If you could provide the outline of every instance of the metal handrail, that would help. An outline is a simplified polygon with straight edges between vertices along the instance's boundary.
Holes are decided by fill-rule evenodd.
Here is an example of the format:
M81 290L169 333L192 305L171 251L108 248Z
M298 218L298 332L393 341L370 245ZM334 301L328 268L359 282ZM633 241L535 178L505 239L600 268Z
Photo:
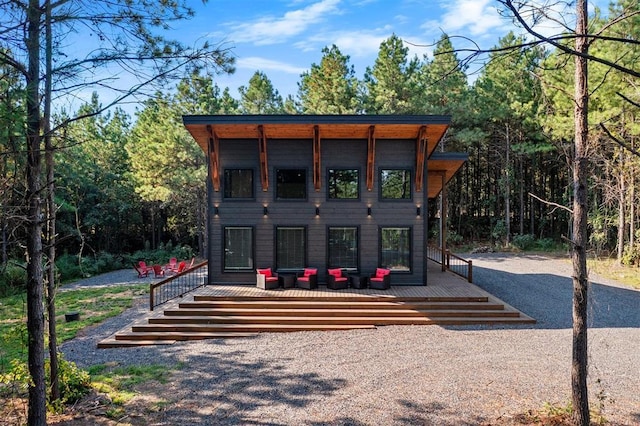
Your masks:
M442 265L444 270L448 270L464 278L466 278L469 283L473 283L473 265L471 260L467 260L447 250L442 250L441 248L433 246L427 246L427 257L437 263Z
M206 284L208 267L208 261L205 261L192 267L158 282L150 284L149 299L151 312L156 307L178 297L180 297L189 292Z

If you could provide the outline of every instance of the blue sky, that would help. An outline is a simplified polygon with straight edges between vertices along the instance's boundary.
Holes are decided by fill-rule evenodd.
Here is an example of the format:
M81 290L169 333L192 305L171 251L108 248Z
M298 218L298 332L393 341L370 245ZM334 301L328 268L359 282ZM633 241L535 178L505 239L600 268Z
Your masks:
M494 0L209 0L205 3L200 0L186 0L195 9L196 17L173 24L173 30L165 34L169 38L179 40L186 44L207 41L229 49L236 60L236 72L231 75L219 75L215 81L221 89L229 87L234 98L239 98L238 87L247 84L257 69L265 73L283 97L296 94L300 74L310 69L313 63L319 64L324 46L337 45L343 54L348 55L358 78L362 78L367 66L373 66L382 41L395 34L403 39L412 56L431 56L434 43L445 33L452 37L454 47L458 49L469 46L469 42L453 36L467 37L483 48L490 48L511 30L519 32L508 19L502 18L497 8L500 4ZM535 28L546 34L558 34L558 24L547 22ZM591 0L591 8L596 4L605 10L609 0ZM565 11L557 15L558 19L570 19L573 15ZM536 0L537 3L559 3L551 0ZM134 105L127 104L124 109L130 112ZM108 97L100 93L101 101L106 102ZM570 28L573 22L566 22Z
M235 75L221 76L216 81L221 88L229 87L237 98L237 86L246 85L256 70L263 71L283 96L296 93L300 74L321 61L323 47L336 44L344 55L348 55L358 77L362 78L366 67L373 65L382 41L395 34L407 42L411 55L431 55L431 47L444 33L469 37L486 47L496 44L499 38L509 31L510 23L499 16L494 0L296 0L211 0L203 5L199 0L192 3L197 16L176 30L181 40L206 39L230 47L237 61Z

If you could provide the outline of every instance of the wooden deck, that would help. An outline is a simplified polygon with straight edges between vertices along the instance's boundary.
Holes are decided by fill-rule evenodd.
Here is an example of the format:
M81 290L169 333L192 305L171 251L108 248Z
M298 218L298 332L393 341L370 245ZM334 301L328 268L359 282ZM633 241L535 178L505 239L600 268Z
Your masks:
M338 330L369 328L387 325L410 325L523 324L534 324L534 320L462 278L450 272L442 272L440 266L430 261L427 286L395 286L388 290L357 289L331 290L322 285L317 290L292 289L261 290L254 286L204 286L181 298L169 302L149 312L129 326L99 343L98 347L103 348L157 344L170 344L178 340L187 340L251 336L263 332Z

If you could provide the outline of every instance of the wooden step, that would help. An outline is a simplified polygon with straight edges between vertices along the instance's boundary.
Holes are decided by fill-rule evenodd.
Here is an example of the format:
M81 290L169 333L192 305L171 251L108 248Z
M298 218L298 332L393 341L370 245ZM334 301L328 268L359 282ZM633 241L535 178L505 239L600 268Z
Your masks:
M375 328L375 325L363 324L263 324L237 324L187 324L183 325L169 324L152 324L133 326L131 330L135 333L158 332L165 332L169 339L176 339L174 333L191 333L189 332L210 333L237 332L242 333L277 332L307 331L334 330L365 329ZM119 335L115 337L119 340Z
M368 302L353 302L338 301L334 300L329 302L300 301L290 302L272 301L262 302L258 301L238 302L226 302L222 303L210 302L184 302L179 304L179 310L191 310L195 311L214 310L221 312L228 310L230 312L243 310L246 311L263 309L284 310L311 309L321 310L366 309L374 310L383 309L414 310L434 310L438 309L447 310L455 309L478 310L499 310L503 308L504 304L484 302L426 302L422 303L414 302Z
M146 340L141 339L129 340L119 340L114 337L110 338L104 339L97 344L97 348L102 349L112 348L135 347L142 346L165 345L169 345L174 344L177 340L165 340L166 336L162 335L160 339Z
M170 344L176 341L224 338L248 337L267 332L283 332L369 329L389 325L438 325L442 326L496 324L534 324L535 320L488 297L401 297L381 295L347 295L341 296L247 296L235 297L195 296L192 302L183 302L135 324L98 344L99 348L136 346L159 344Z
M166 330L156 331L146 331L135 331L118 333L115 337L116 341L121 342L130 342L128 346L135 346L137 342L157 342L168 341L165 339L172 339L173 341L196 340L200 340L222 338L232 338L253 337L257 333L245 332L218 332L196 331L198 330L174 332Z
M337 317L356 320L360 318L382 317L413 318L459 316L480 317L518 317L519 313L515 311L503 310L435 310L431 311L413 310L335 310L331 311L315 310L280 310L276 311L260 310L250 312L225 313L221 314L216 310L205 311L166 311L164 317L149 318L149 323L162 323L217 322L221 323L236 322L250 322L254 319L258 318L271 323L281 321L295 321L304 319L331 320Z
M355 302L363 301L372 302L386 302L390 301L401 302L487 302L489 297L483 296L467 296L427 297L401 296L387 295L389 296L374 295L314 296L222 296L200 295L194 295L194 301L199 302L215 302L219 303L231 301L232 302L247 302L256 301L260 302L275 301L289 302L304 301L330 302L334 301Z
M149 319L149 324L272 324L364 324L382 325L424 324L436 319L449 317L490 318L519 317L517 313L506 311L477 312L469 313L458 311L441 311L433 313L436 315L407 315L403 316L393 315L388 315L384 312L371 313L365 316L264 316L201 316L191 317L187 316L181 317L165 317Z

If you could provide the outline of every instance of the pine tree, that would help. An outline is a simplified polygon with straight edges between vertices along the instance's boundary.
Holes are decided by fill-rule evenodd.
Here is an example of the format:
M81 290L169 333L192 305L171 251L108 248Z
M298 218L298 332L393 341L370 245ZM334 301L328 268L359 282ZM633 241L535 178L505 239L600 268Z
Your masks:
M313 63L309 72L304 72L301 76L301 80L298 84L298 97L300 101L300 109L303 114L354 114L360 112L358 97L359 82L355 76L354 67L349 65L349 57L342 54L337 46L333 45L330 49L326 47L322 50L323 56L319 65Z

